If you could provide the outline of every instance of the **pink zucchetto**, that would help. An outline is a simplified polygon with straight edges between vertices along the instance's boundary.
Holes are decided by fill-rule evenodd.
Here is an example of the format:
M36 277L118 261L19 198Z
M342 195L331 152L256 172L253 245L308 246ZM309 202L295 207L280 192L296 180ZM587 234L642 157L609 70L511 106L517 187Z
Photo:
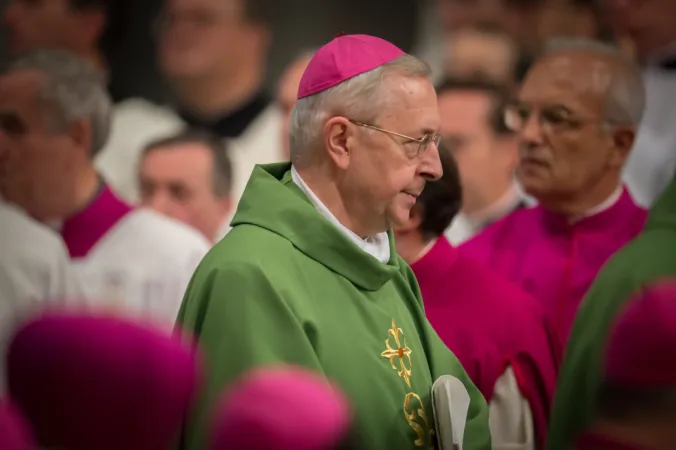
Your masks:
M339 445L348 433L350 426L350 415L348 402L338 390L318 375L298 368L286 367L253 370L228 389L217 407L211 435L211 450L245 449L250 450L329 450Z
M607 381L630 387L641 388L676 388L676 360L671 356L676 345L676 279L667 279L647 286L630 300L626 307L619 315L610 333L605 358L604 376Z
M10 396L30 422L38 442L42 447L75 450L166 450L176 437L195 396L201 376L201 365L198 355L178 337L170 337L154 329L117 317L52 313L38 318L19 329L9 347L7 358L7 378Z
M24 418L11 402L4 400L0 400L0 449L5 450L35 450L36 444L33 440L30 428L27 422Z
M318 50L310 62L301 79L298 94L298 99L310 96L335 86L349 79L366 72L373 70L406 54L392 43L377 37L361 35L346 35L338 36Z

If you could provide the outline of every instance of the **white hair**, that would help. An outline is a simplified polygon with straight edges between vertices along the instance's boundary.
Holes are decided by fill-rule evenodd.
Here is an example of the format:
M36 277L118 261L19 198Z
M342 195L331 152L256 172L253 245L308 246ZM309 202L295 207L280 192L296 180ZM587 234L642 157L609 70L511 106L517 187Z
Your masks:
M55 119L60 127L64 127L79 119L85 119L90 122L92 129L92 156L96 155L105 145L109 137L112 108L112 102L105 86L105 79L92 64L69 52L61 50L37 50L20 57L12 62L9 67L9 71L18 70L36 70L43 74L46 79L45 85L40 95L45 108L51 113L50 119Z
M612 124L639 126L644 114L646 99L645 89L639 66L623 54L620 49L612 45L601 42L583 38L558 37L551 40L545 45L545 56L568 52L581 52L595 54L611 60L618 66L618 70L614 70L611 75L610 84L607 89L606 120Z
M331 117L339 115L365 122L373 122L382 110L383 103L386 99L381 87L386 77L392 75L400 75L405 77L416 78L420 77L429 78L431 71L426 63L410 55L404 55L377 68L354 77L324 91L298 100L292 112L289 126L291 157L292 162L297 165L305 160L312 150L320 146L324 123Z

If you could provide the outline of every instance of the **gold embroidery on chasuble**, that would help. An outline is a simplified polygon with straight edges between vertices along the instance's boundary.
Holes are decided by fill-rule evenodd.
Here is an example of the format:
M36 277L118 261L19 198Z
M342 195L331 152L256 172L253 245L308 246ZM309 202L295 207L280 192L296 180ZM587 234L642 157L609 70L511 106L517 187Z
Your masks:
M404 334L402 330L396 326L394 319L392 319L392 328L388 332L388 337L385 341L386 346L386 350L381 353L381 356L389 359L392 368L398 371L398 375L403 378L407 386L411 388L410 378L412 374L411 361L411 350L406 344L405 337L401 340Z
M435 447L434 437L435 433L422 401L420 397L415 393L411 392L406 395L404 401L404 415L410 426L416 432L417 438L414 442L415 447L424 447L433 450Z
M412 351L407 345L403 330L397 326L394 319L392 319L392 325L385 342L386 349L380 355L388 360L392 368L405 383L409 389L411 388L412 366L412 361L411 357ZM417 447L422 447L434 450L434 431L422 401L418 394L414 392L408 392L404 399L404 417L415 433L417 437L413 444Z

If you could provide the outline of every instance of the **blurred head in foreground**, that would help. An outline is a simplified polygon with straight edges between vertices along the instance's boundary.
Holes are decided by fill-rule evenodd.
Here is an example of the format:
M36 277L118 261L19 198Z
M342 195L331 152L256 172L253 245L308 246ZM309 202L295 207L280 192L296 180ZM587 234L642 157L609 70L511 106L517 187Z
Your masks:
M177 338L167 337L154 330L118 318L81 315L49 314L30 322L18 331L9 347L7 370L9 393L32 424L40 446L73 450L165 450L176 436L182 419L191 404L198 383L200 368L196 354Z
M676 345L676 279L670 279L648 286L631 299L612 327L606 349L603 378L597 406L597 421L578 441L577 450L629 449L662 450L671 449L676 441L676 363L673 357L673 350Z
M287 367L278 367L256 370L245 375L224 394L216 411L210 450L246 449L251 450L358 450L350 431L350 411L347 401L339 391L320 376L302 369Z
M34 450L36 446L32 438L30 429L25 420L14 406L9 402L5 400L0 400L0 448L4 450Z

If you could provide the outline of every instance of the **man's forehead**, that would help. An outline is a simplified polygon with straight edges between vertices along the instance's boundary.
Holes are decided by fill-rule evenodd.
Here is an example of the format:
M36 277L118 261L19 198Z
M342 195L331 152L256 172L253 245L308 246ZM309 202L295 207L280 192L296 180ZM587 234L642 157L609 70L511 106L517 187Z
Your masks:
M581 52L571 52L553 55L545 58L536 63L527 76L520 91L520 99L524 100L532 98L551 95L560 96L565 96L579 100L587 97L591 100L596 100L605 93L612 83L614 66L608 59L602 56Z

